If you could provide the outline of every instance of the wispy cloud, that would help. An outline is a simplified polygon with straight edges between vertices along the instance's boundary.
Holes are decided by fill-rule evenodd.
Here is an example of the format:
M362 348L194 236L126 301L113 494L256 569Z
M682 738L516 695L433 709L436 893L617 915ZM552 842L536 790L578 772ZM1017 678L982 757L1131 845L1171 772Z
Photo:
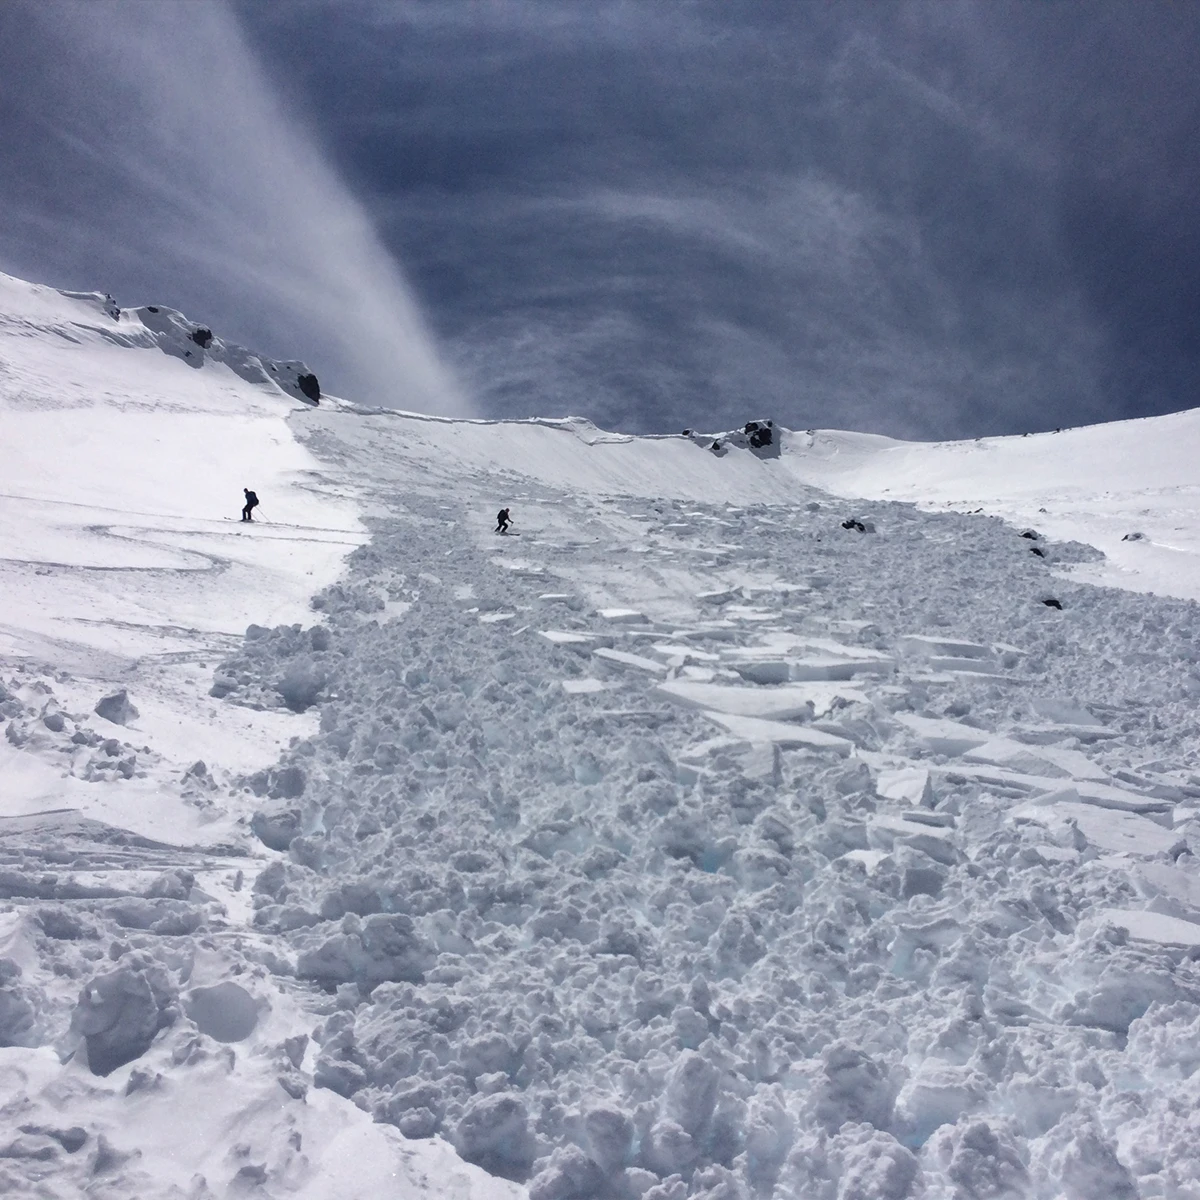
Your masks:
M24 258L55 257L29 244L49 213L70 247L112 241L144 258L138 279L152 294L121 297L127 302L156 300L181 307L198 294L232 317L251 336L270 338L269 353L306 357L327 381L354 398L445 413L468 411L462 391L443 363L394 256L380 239L367 211L345 186L296 104L286 102L268 82L232 11L220 0L191 4L128 3L94 0L87 4L18 5L23 19L35 25L46 57L33 65L43 78L8 79L24 116L45 137L44 151L74 165L78 175L57 180L58 191L12 198L26 213ZM84 263L74 263L75 285L117 289L116 281L84 277ZM72 265L62 257L55 264L61 274ZM215 322L211 311L192 314Z

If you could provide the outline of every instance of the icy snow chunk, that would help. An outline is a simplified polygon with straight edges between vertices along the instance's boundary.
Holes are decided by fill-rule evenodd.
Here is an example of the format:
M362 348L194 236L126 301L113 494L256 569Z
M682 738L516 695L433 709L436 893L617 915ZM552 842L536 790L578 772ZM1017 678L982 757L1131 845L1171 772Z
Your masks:
M643 613L634 609L618 607L597 609L597 615L608 622L616 624L645 624L647 619Z
M873 875L881 862L890 857L890 853L884 850L872 849L853 849L839 856L839 861L848 861L862 863L868 875Z
M1068 832L1073 829L1088 843L1099 849L1149 857L1170 852L1182 844L1179 835L1135 813L1112 809L1104 809L1080 802L1061 801L1048 805L1028 803L1013 811L1013 821L1041 824L1053 831Z
M881 770L876 778L874 786L877 795L884 798L915 805L933 806L934 797L929 770L918 767L900 767Z
M1055 697L1038 697L1030 700L1031 707L1036 715L1046 721L1061 725L1071 725L1087 727L1097 727L1101 725L1090 712L1074 701Z
M323 667L312 659L300 657L292 662L276 684L276 690L288 708L295 712L303 712L316 703L326 684L327 678Z
M963 1200L982 1200L986 1197L996 1200L1016 1200L1029 1194L1029 1178L1018 1148L1009 1134L995 1132L985 1121L963 1117L955 1124L946 1123L936 1131L926 1150L958 1188L955 1195Z
M103 1076L138 1057L147 1050L157 1033L173 1021L175 989L166 971L146 955L131 955L113 971L93 977L82 991L71 1019L71 1032L83 1038L89 1068L93 1074Z
M894 719L910 730L917 740L933 753L951 756L956 756L988 742L993 736L990 732L970 727L948 719L928 718L908 713L895 713Z
M539 630L538 633L540 637L555 645L588 653L597 641L595 635L571 631L549 630Z
M814 706L807 690L790 688L766 689L728 686L712 683L672 680L654 686L651 690L652 694L695 708L708 709L741 715L781 720L799 719L808 720L814 715Z
M1095 916L1103 924L1111 924L1125 929L1132 939L1167 946L1200 947L1200 924L1156 912L1110 908L1099 909Z
M1027 774L1068 777L1082 781L1108 782L1108 774L1081 752L1064 747L1046 746L1033 750L1027 745L1007 738L997 737L962 754L965 761L989 763Z
M984 1103L990 1088L987 1078L969 1067L926 1059L902 1088L896 1100L896 1117L902 1128L916 1141L922 1141L935 1129L954 1122L963 1115L977 1109Z
M584 1117L584 1130L590 1155L606 1174L612 1174L627 1165L632 1148L634 1128L632 1121L626 1114L615 1108L602 1106L590 1110Z
M301 952L297 961L297 976L328 985L357 982L370 987L386 981L419 982L436 957L431 949L417 934L412 920L406 915L376 913L362 920L360 932L339 932L315 947Z
M565 693L573 695L582 695L599 693L608 690L612 690L616 685L590 677L562 680L560 685Z
M993 657L992 646L954 639L909 634L901 636L898 641L899 650L908 656L926 658L943 657L967 660L973 659L991 661Z
M509 1175L523 1173L532 1164L534 1147L528 1126L528 1115L524 1101L509 1093L473 1098L454 1130L453 1141L462 1158L496 1174Z
M203 1034L223 1043L240 1042L251 1035L258 1023L258 1003L247 990L230 980L210 986L193 988L185 997L185 1011Z
M826 1047L822 1054L824 1079L819 1090L815 1116L828 1133L835 1134L845 1122L864 1122L877 1128L886 1128L891 1122L895 1094L890 1081L880 1066L862 1050L841 1040Z
M813 656L791 661L789 665L789 678L796 681L815 680L849 680L859 675L887 676L895 671L895 661L885 656L849 659L829 655L825 656Z
M667 665L630 652L616 650L605 647L600 647L593 650L593 656L620 666L633 668L651 674L662 675L669 671Z
M1152 862L1139 864L1136 873L1146 892L1168 898L1200 916L1200 876L1163 863Z
M786 659L755 659L747 662L732 662L726 663L743 678L749 682L764 685L775 685L784 683L791 678L791 665Z
M94 707L95 713L104 719L116 724L124 726L137 719L140 715L139 711L129 699L126 689L121 689L102 698Z
M724 728L731 734L752 743L772 743L782 748L803 748L829 751L843 757L850 757L855 745L850 740L812 728L752 717L707 711L703 715Z

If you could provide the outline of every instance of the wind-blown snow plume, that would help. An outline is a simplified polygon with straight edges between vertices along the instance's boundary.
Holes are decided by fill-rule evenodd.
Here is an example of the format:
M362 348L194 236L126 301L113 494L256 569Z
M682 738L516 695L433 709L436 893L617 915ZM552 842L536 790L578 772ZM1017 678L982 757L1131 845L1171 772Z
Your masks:
M59 258L75 286L119 288L122 280L83 277L89 261L112 271L113 248L96 252L97 233L105 235L134 261L125 277L156 291L152 296L120 296L123 303L163 300L219 325L223 307L243 327L217 330L276 353L303 354L338 391L360 400L439 413L464 413L468 405L438 355L405 280L365 213L297 112L272 87L225 2L191 5L97 4L20 9L23 18L39 23L33 42L55 65L52 83L43 71L16 100L44 131L48 151L61 159L60 196L40 208L41 240L62 239ZM76 187L83 167L88 188ZM210 309L195 312L197 298Z

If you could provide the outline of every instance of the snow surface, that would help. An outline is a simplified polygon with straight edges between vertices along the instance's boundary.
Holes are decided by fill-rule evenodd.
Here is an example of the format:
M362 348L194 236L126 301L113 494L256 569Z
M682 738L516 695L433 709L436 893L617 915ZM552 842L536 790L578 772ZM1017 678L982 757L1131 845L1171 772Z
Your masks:
M197 369L105 304L0 278L0 463L6 482L0 556L0 1190L11 1196L364 1196L648 1200L1200 1196L1200 867L1198 559L1183 536L1158 554L1200 480L1180 450L1198 414L1035 437L920 448L852 434L788 434L761 457L740 438L623 438L578 421L456 422L301 399L214 356ZM264 521L238 522L242 486L259 491ZM517 538L491 533L500 506L511 506ZM1136 516L1145 540L1121 544L1116 532Z

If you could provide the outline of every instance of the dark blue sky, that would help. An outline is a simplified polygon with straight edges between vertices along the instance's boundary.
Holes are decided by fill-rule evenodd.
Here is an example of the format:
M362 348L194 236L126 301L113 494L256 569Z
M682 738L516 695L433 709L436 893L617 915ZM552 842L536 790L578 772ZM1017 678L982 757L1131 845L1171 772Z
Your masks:
M722 428L764 414L794 426L851 427L925 438L1025 431L1194 406L1200 370L1200 5L1153 0L1095 4L721 0L487 0L249 3L234 5L239 35L291 122L306 131L316 172L326 158L406 273L441 353L478 409L488 415L580 413L623 430ZM176 137L142 138L139 127L178 70L148 74L118 48L152 3L101 0L90 7L114 17L105 70L96 69L95 34L47 17L74 6L45 1L0 12L0 99L17 114L0 137L0 172L13 183L0 237L0 268L66 286L101 288L130 303L157 298L275 354L305 357L336 391L405 405L357 368L353 334L331 339L312 310L288 311L292 291L247 266L260 253L277 265L322 240L329 200L271 231L230 230L231 225L274 224L257 201L226 202L227 178L271 158L262 129L247 142L231 89L195 84L172 100ZM181 15L175 28L160 21L145 53L173 62L194 42L218 58L234 22L192 30ZM163 195L174 153L188 158L188 112L207 147L182 176L205 194L202 217ZM201 229L210 256L180 250ZM280 168L289 196L308 186Z

